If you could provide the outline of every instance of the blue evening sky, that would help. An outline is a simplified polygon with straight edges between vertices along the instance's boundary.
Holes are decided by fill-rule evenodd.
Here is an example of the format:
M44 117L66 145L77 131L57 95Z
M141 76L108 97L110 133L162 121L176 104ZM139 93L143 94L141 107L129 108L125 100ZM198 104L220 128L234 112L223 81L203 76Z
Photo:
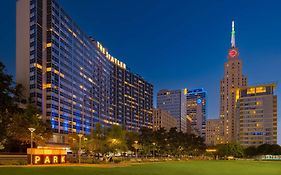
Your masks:
M164 88L172 89L204 87L208 92L208 118L217 118L219 113L219 82L223 75L223 65L227 60L227 51L230 46L231 20L234 19L236 24L236 41L243 64L243 72L248 78L250 84L256 84L266 82L281 82L281 1L275 0L235 0L207 0L92 0L59 0L67 12L86 33L92 36L108 48L111 54L127 64L133 71L141 75L147 80L154 84L155 96L158 90ZM15 0L6 0L1 3L0 11L1 21L0 31L2 35L0 46L0 59L7 67L8 72L15 75ZM277 88L277 96L281 96L281 89L280 84ZM281 143L281 128L279 127L279 143ZM279 102L279 116L281 107ZM279 117L279 126L281 122Z

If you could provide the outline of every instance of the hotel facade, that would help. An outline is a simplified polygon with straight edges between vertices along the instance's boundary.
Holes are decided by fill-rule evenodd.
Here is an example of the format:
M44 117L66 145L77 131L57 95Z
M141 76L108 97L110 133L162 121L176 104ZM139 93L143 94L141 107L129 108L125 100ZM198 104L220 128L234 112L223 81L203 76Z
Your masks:
M124 129L136 131L143 127L147 127L152 128L153 92L153 85L149 83L139 75L134 73L122 62L110 55L107 49L102 46L102 44L85 34L69 16L58 3L58 0L16 0L16 82L24 85L24 96L42 110L42 119L51 123L52 128L55 132L60 134L75 133L90 134L96 123L100 123L105 127L114 124L121 125ZM63 141L63 139L59 134L55 141Z

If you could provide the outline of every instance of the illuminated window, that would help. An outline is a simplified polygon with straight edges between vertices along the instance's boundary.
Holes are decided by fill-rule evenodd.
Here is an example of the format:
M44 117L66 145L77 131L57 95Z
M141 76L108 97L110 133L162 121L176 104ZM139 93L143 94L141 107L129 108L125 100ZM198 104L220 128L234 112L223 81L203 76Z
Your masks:
M52 45L52 43L47 43L47 47L51 47Z
M266 92L266 87L257 87L256 89L256 93L262 93Z
M254 94L255 92L255 88L248 88L247 90L247 94Z

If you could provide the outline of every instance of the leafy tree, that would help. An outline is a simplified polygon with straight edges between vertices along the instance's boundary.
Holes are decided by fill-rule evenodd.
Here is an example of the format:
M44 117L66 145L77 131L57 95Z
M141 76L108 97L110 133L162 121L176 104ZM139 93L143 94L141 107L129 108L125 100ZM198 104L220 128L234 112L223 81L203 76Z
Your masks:
M139 139L139 134L136 132L126 132L126 143L129 150L134 151L141 149L141 147Z
M18 110L21 112L14 113L12 117L11 117L8 125L7 126L7 140L8 138L7 144L9 145L13 145L14 149L12 150L7 150L10 151L24 151L27 149L25 149L30 143L30 132L27 128L33 128L37 129L33 132L33 143L34 141L36 147L36 145L44 145L52 136L52 132L51 127L49 122L44 122L39 114L39 110L35 107L34 106L29 104L25 109ZM18 146L19 150L15 149ZM7 147L8 148L12 146Z
M108 150L108 146L106 142L104 132L102 128L100 123L97 123L96 126L95 131L94 129L89 137L87 142L85 146L86 152L87 150L90 154L94 154L97 153L99 157L100 152L101 154L105 154Z
M243 147L241 145L237 144L222 144L217 146L218 150L218 155L221 157L233 156L236 157L243 157L244 153Z
M252 157L257 155L258 153L257 152L257 148L254 146L250 146L246 148L245 147L244 152L246 157Z
M126 138L126 131L121 128L120 126L116 125L112 125L112 126L108 128L107 134L106 137L106 141L108 145L110 151L112 152L123 151L127 151Z
M19 108L18 105L19 103L23 102L22 92L23 88L22 86L13 82L13 77L5 72L5 67L0 61L0 134L0 143L5 147L5 151L26 151L26 147L30 144L30 132L27 128L32 127L36 129L34 133L34 142L37 144L44 144L46 140L51 137L51 132L50 123L45 123L44 124L37 108L31 105L27 105L26 108Z
M11 118L14 111L15 110L17 110L17 106L14 102L14 100L13 100L16 94L16 91L15 84L11 75L8 75L5 70L5 66L0 62L0 134L0 142L3 142L5 138L6 140L7 135L7 131L6 127L9 123Z
M275 155L281 154L281 149L279 145L275 144L272 145L268 144L263 144L257 147L257 154L262 155L270 154Z
M68 135L68 143L71 149L74 153L74 154L78 154L79 148L80 137L79 136L77 133L72 133ZM87 138L83 136L82 138L81 136L81 150L85 149L85 148L87 144L88 139Z

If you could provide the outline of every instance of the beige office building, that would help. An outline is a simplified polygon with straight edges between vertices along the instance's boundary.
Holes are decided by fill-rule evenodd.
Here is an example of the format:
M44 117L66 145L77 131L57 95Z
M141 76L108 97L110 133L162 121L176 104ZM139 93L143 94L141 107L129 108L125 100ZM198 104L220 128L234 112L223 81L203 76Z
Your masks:
M239 129L237 133L238 140L242 145L247 146L257 146L263 144L277 144L277 97L274 93L275 88L276 84L264 84L264 85L248 87L240 88L237 92L237 98L236 96L237 104L236 108L237 110L237 121Z
M239 54L238 49L235 44L235 40L234 21L232 23L232 28L231 47L228 52L228 60L224 65L224 78L221 80L220 85L220 118L222 121L223 132L224 142L227 143L235 142L235 106L235 97L236 89L247 85L247 79L242 73L242 62L239 58Z
M153 112L153 130L155 131L161 128L163 128L168 131L172 128L177 126L177 122L176 118L172 116L167 112L163 110L159 109L154 109Z
M206 123L206 133L205 144L208 145L214 145L221 144L223 143L222 130L222 121L219 119L208 119Z

